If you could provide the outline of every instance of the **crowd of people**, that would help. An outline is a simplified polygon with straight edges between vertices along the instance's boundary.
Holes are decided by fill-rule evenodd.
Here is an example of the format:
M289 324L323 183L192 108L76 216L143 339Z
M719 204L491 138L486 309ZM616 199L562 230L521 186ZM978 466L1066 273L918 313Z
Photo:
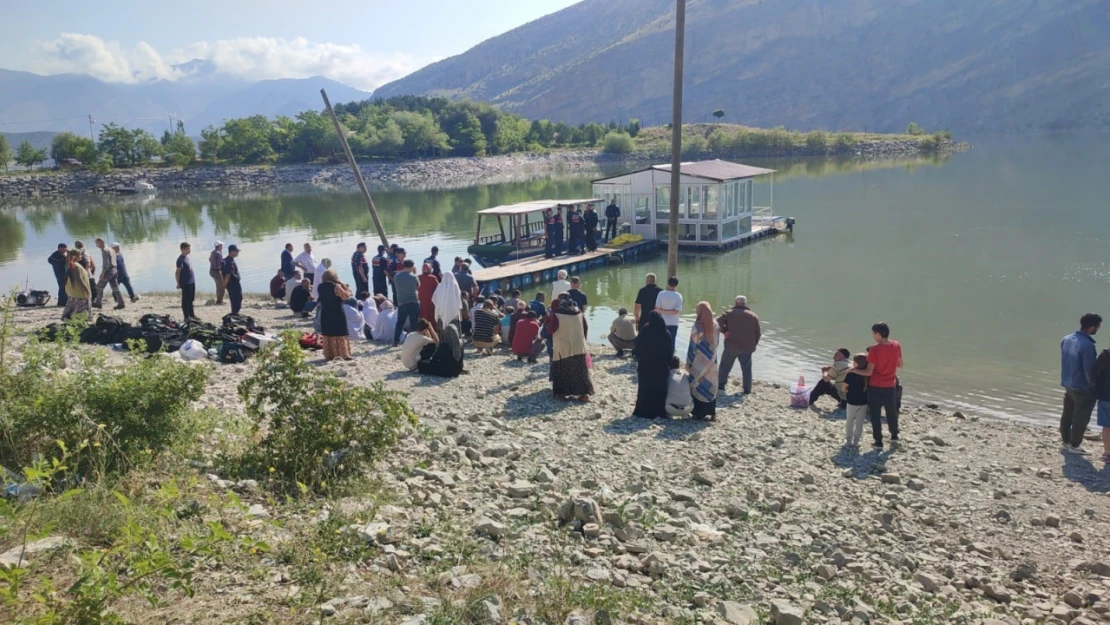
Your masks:
M106 244L102 238L96 238L94 244L101 253L100 273L97 279L97 262L87 251L82 241L75 241L73 248L64 243L58 244L57 249L47 259L53 270L58 287L56 306L63 308L62 320L67 320L77 313L91 314L93 310L103 308L105 288L110 288L114 303L114 311L126 308L121 288L126 289L130 302L135 303L140 299L133 289L119 243Z
M600 234L604 243L617 237L618 223L622 213L614 199L605 209L605 221L604 232L599 232L600 218L593 204L587 204L584 210L577 206L568 206L565 221L562 207L548 208L543 212L545 236L545 258L551 258L563 254L565 241L567 253L572 255L581 254L585 251L596 251Z

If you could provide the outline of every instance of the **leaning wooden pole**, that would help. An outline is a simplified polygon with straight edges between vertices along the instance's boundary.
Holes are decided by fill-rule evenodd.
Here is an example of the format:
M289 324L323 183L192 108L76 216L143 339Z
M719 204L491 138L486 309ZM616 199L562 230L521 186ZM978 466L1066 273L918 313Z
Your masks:
M321 89L321 94L328 113L334 124L339 140L354 174L355 179L366 202L383 246L389 247L389 243L371 196L359 169L342 128L329 100L325 90Z
M671 170L669 227L668 232L667 267L668 278L677 276L678 249L678 211L680 198L681 166L683 74L685 0L677 0L674 69Z

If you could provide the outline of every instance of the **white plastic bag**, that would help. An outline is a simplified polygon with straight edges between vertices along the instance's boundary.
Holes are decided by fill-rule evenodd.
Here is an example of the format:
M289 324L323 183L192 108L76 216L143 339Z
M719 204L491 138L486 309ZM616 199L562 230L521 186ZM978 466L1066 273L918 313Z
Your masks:
M809 406L809 395L811 390L806 384L804 376L800 376L797 382L789 385L789 391L791 398L791 406L797 408L805 408Z
M191 339L186 341L179 349L181 357L185 360L200 360L207 358L208 352L202 343L196 340Z

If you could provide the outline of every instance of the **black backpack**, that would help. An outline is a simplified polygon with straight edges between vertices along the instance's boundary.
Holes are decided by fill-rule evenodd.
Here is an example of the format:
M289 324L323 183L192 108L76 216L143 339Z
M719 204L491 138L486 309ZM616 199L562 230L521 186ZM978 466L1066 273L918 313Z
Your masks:
M147 314L140 318L139 326L146 331L159 332L168 329L175 329L179 326L171 317L164 315Z
M182 324L181 329L188 338L199 341L208 349L215 348L224 340L221 336L221 331L214 325L194 319Z
M247 351L241 343L233 342L223 342L218 349L217 358L219 362L229 364L236 364L245 362L247 355Z
M230 313L222 318L222 328L238 336L240 336L248 332L262 333L266 330L261 326L256 324L255 320L249 316L238 314Z

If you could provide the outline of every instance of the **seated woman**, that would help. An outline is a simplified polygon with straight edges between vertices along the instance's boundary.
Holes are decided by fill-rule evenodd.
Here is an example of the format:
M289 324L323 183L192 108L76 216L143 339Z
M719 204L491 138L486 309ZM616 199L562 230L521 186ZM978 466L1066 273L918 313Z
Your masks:
M383 299L380 305L380 309L374 326L372 329L372 334L377 342L383 342L392 343L392 339L396 325L397 319L397 313L393 306L391 301L387 299Z
M425 358L431 358L435 350L435 346L439 343L439 339L428 320L420 318L416 326L416 331L408 333L402 345L400 357L405 368L410 371L416 370L419 361Z
M417 365L417 370L423 374L441 377L458 377L463 371L463 362L464 354L458 326L454 323L449 323L444 329L440 342L430 357L421 359Z
M487 299L482 304L482 308L472 311L473 337L473 343L476 349L483 350L487 355L492 354L492 350L500 343L500 336L497 330L502 316L497 311L493 302Z
M378 308L381 300L385 298L381 296L371 296L368 291L363 291L357 296L361 303L361 311L363 319L363 335L367 341L373 341L373 328L377 320L379 312Z
M513 331L512 350L519 362L527 357L529 363L536 363L539 355L543 351L545 344L539 336L540 327L537 314L532 310L527 310L524 318L518 321Z
M364 339L364 330L365 322L357 300L348 300L343 306L348 328L350 341L359 341ZM349 303L354 301L354 307Z
M685 417L690 415L694 407L694 401L691 393L690 376L682 370L680 361L677 356L673 356L670 365L670 375L668 380L665 411L669 416Z

